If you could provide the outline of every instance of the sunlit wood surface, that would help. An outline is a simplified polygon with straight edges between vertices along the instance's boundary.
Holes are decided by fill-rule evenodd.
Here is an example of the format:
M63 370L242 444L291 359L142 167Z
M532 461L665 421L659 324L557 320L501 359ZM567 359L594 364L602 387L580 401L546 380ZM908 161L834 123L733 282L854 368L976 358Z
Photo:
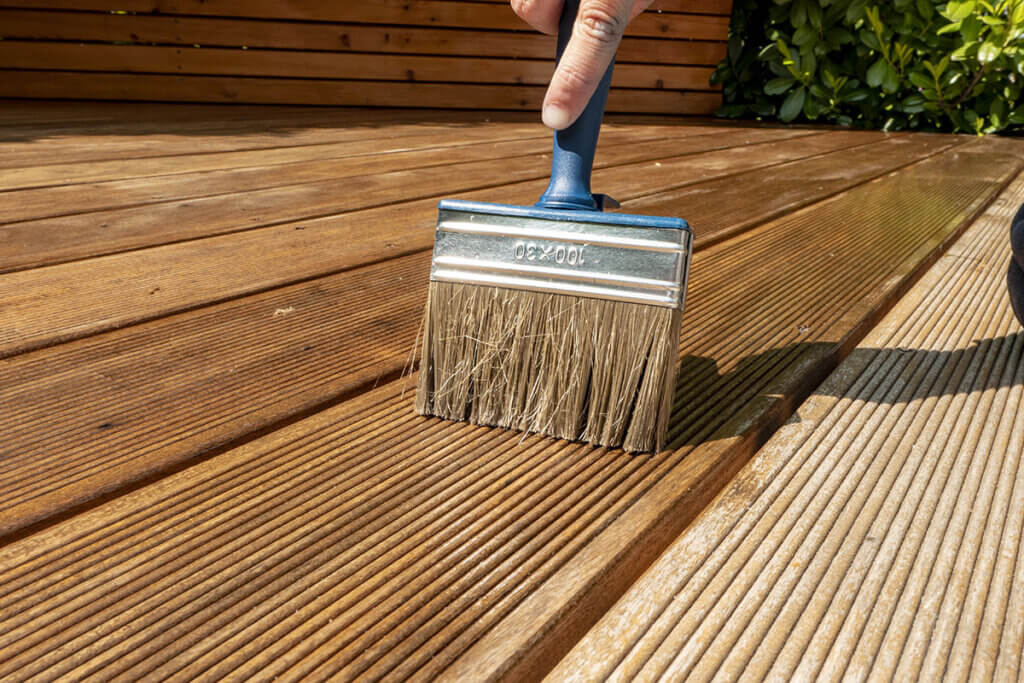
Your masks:
M1020 680L1024 637L1024 467L1024 334L1011 309L1005 286L1010 218L1024 201L1024 177L1019 175L907 294L685 532L568 655L550 678L669 680Z
M1020 143L1001 139L798 128L746 127L672 118L610 118L602 134L593 188L622 200L624 212L684 216L696 232L670 450L646 457L418 417L413 412L409 366L425 293L437 199L448 197L531 204L546 185L549 139L534 115L168 105L5 103L0 109L0 541L0 678L218 677L231 674L265 677L541 677L573 648L843 359L976 218L986 212L1024 165Z

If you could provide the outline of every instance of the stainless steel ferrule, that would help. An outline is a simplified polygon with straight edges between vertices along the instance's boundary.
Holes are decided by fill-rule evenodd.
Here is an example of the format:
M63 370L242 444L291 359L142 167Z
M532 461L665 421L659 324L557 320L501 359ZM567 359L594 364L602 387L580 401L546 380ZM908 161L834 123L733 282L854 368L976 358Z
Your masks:
M688 229L610 224L610 217L622 217L626 221L642 222L642 217L596 213L602 217L597 223L577 219L583 212L573 212L573 220L550 220L519 215L503 215L442 208L439 212L431 273L432 281L492 286L656 305L683 310L692 234Z

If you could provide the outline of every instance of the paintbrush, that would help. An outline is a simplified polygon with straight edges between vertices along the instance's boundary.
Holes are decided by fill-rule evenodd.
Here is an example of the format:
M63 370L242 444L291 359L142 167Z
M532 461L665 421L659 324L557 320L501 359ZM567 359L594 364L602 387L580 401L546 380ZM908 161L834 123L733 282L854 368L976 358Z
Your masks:
M440 201L424 326L416 406L419 414L537 433L633 451L662 449L673 402L679 339L692 237L688 224L679 218L604 213L604 209L619 207L610 197L590 193L593 159L612 74L613 61L580 118L567 129L555 133L550 184L535 206L529 207L451 200ZM578 0L567 0L560 20L557 56L561 57L578 10Z

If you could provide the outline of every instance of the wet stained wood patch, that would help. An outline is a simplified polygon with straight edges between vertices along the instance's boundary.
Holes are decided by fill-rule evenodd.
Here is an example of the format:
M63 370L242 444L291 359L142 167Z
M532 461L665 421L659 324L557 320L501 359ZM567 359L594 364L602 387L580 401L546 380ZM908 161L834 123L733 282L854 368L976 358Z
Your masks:
M746 127L666 118L611 118L601 138L594 188L620 198L625 212L684 216L694 225L696 239L669 450L647 457L417 417L411 407L410 363L424 299L436 201L445 196L530 204L543 188L549 160L547 135L529 115L90 104L67 106L10 103L0 115L0 428L0 677L273 677L542 677L588 632L842 360L975 219L985 213L1024 164L1020 147L1013 141L801 128Z

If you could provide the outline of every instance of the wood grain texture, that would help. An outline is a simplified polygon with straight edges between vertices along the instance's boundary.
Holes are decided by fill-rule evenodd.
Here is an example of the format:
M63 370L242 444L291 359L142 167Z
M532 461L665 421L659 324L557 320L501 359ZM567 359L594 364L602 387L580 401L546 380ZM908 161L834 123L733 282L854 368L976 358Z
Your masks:
M327 81L292 78L286 79L266 77L252 78L217 76L181 76L157 74L92 73L87 78L75 71L12 70L0 72L5 76L0 82L0 97L55 99L65 98L130 101L149 100L176 102L239 102L261 104L296 104L332 106L478 109L482 108L538 111L546 90L545 86L390 82L374 85L359 81ZM711 114L719 105L722 97L717 92L615 88L609 96L607 112L678 114Z
M1015 680L1020 677L1024 611L1021 532L1024 525L1024 440L1020 427L1024 414L1024 338L1006 297L1006 225L1024 199L1024 176L1017 179L906 295L695 522L564 659L550 679L773 679Z
M221 51L213 58L206 50L161 46L73 44L43 41L26 43L2 41L0 45L0 62L5 68L138 73L163 73L373 81L403 81L411 83L466 83L548 85L554 65L551 59L493 59L410 55L350 54L314 51L288 52L254 49ZM621 64L616 67L612 83L613 88L716 90L708 85L713 67L652 64Z
M504 112L497 115L514 119L491 124L489 114L478 112L444 112L435 117L430 111L411 115L376 109L374 117L368 117L365 110L326 110L317 118L295 114L289 106L277 120L246 121L228 117L203 123L166 121L150 118L152 110L144 105L108 103L112 107L140 121L102 124L89 119L46 126L20 126L6 129L0 143L0 169L13 169L10 174L20 178L23 169L89 161L133 160L234 151L280 149L301 146L371 141L387 150L387 140L411 135L458 134L469 140L489 139L511 131L526 135L537 130L535 115L529 115ZM222 105L171 105L171 109L186 117L209 118L209 108L233 109ZM267 108L257 115L251 107L238 107L249 111L248 117L263 119Z
M424 295L429 254L421 253L145 324L34 354L9 358L0 375L13 405L20 405L0 425L7 433L7 488L0 487L5 522L0 530L9 532L181 463L295 415L340 400L379 378L395 376L408 363ZM801 193L763 174L742 181L749 196L756 198L756 209L741 201L730 201L731 213L714 203L693 201L692 197L723 193L736 182L730 177L697 182L674 205L664 192L654 195L661 210L682 213L702 228L698 249L716 240L716 234L732 234L784 210L818 201L832 192L849 187L945 148L951 141L939 136L869 136L874 143L776 167L803 189ZM840 179L822 174L820 186L808 185L801 163L815 176L822 167L836 167L839 158L846 162ZM637 211L633 204L643 204L648 197L625 201L624 211ZM418 229L411 219L399 225L410 233ZM145 370L136 370L140 357L146 358ZM375 301L365 301L368 292L376 292Z
M0 7L0 24L4 35L9 39L110 42L148 44L237 48L244 45L248 48L271 48L279 50L309 50L400 55L442 55L552 60L553 44L549 36L526 31L502 31L356 24L262 20L258 22L231 18L127 14L121 15L5 9ZM642 63L651 64L713 66L725 57L726 43L722 41L683 41L626 35L620 45L616 58L621 64Z
M309 677L536 677L546 671L677 535L821 378L901 294L911 279L995 196L1023 163L1014 154L993 165L987 143L970 142L850 189L710 247L695 254L670 450L654 456L635 457L532 437L428 420L413 415L401 381L385 385L0 549L0 675L143 676L303 675Z
M465 198L525 204L534 202L546 185L550 162L542 158L525 158L472 162L449 167L443 175L433 168L275 188L270 190L181 201L130 209L100 230L124 230L151 241L153 233L174 224L203 236L215 230L229 234L11 273L0 278L0 295L8 304L0 313L0 355L6 355L325 274L430 247L436 215L436 199L453 194ZM767 130L734 133L733 143L762 140L749 154L730 148L696 154L684 152L730 145L704 136L685 138L669 145L624 147L615 170L600 168L594 173L594 185L625 199L710 178L730 175L741 166L767 166L870 141L870 133L845 131L827 135ZM57 291L76 299L77 308L45 309ZM82 218L59 218L61 226L96 225L97 213ZM785 142L796 135L807 139L799 147ZM602 158L598 166L611 166L610 158ZM533 179L504 186L514 179ZM256 230L244 229L269 224L277 224ZM684 153L673 158L671 148Z
M453 0L421 0L412 4L401 0L379 0L373 3L337 3L325 5L314 0L292 0L284 3L273 0L252 0L244 4L221 0L61 0L4 0L5 7L108 11L112 10L176 15L245 17L255 19L281 19L305 21L405 25L444 26L467 28L509 30L530 30L506 3L484 3ZM707 40L726 40L729 9L719 15L689 14L670 12L649 12L638 17L629 25L628 32L632 35Z
M292 149L254 155L233 153L224 156L264 162L253 166L92 183L77 183L8 193L6 210L0 209L0 231L7 247L0 247L0 270L8 270L217 234L263 227L270 224L333 214L441 193L462 192L528 178L542 178L550 169L550 138L519 136L505 142L465 144L475 136L437 136L426 149L408 150L404 138L399 148L380 155L344 155L352 146L324 147L322 158L272 165L273 159L294 154ZM755 165L778 162L776 156L783 148L774 132L744 132L710 128L683 129L666 140L655 128L630 132L610 132L602 138L598 169L661 159L666 173L680 166L676 157L706 153L695 161L706 171L719 171L730 156L705 152L769 141ZM871 139L856 135L811 142L805 153L821 153L849 141ZM652 177L650 191L691 179L694 175L667 178L660 172ZM804 156L804 150L794 150L787 158ZM192 158L174 159L175 163L189 164ZM173 227L157 230L155 226L173 223ZM319 150L300 150L306 157ZM381 140L370 143L387 148ZM224 163L219 156L209 161Z
M553 67L554 38L536 35L504 2L470 2L459 0L382 0L372 3L263 2L237 3L214 1L88 0L84 2L9 0L0 9L0 97L73 98L166 101L508 109L537 110ZM618 61L610 111L708 114L721 103L709 79L713 67L724 55L731 3L725 0L665 2L631 21Z

